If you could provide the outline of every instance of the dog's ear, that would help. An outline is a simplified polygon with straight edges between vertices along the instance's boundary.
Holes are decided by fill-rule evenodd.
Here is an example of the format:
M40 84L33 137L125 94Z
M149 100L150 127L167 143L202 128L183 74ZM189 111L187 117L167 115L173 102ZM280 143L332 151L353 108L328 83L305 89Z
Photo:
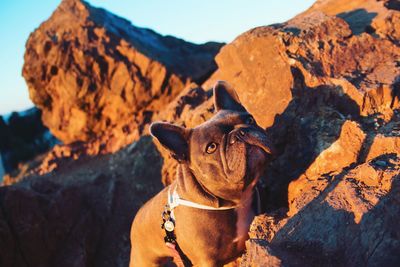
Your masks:
M215 109L216 111L223 110L242 111L246 111L244 107L242 106L238 97L238 96L235 91L227 82L223 81L218 81L214 86L213 90L214 98L214 103Z
M151 124L150 129L150 134L154 137L159 141L161 145L170 151L173 158L180 162L184 161L188 159L188 144L189 130L169 123L163 122L156 122Z

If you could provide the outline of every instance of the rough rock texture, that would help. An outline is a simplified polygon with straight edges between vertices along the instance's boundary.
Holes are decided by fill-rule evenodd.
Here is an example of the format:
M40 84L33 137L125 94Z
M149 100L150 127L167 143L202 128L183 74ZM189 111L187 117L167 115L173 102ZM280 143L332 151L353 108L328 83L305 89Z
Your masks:
M400 145L400 49L397 31L400 27L398 17L400 13L392 1L347 1L318 1L311 9L285 23L253 29L239 36L231 43L223 47L216 57L218 70L201 86L191 85L161 114L161 118L191 127L211 116L213 111L209 89L216 80L227 80L235 87L243 103L261 125L267 129L279 151L279 155L269 167L262 182L266 189L265 203L269 214L260 217L253 224L255 229L261 228L258 236L253 235L248 244L248 252L243 257L242 266L367 266L393 266L400 261L398 238L399 232L393 223L400 219L398 208L398 189ZM176 164L163 149L159 148L165 159L163 167L163 182L167 184L174 179L174 171Z
M104 155L93 158L82 158L74 162L70 162L51 174L38 177L33 176L26 178L23 182L7 187L0 187L0 266L18 267L35 266L128 266L130 251L130 243L129 236L131 222L138 208L150 197L162 188L160 171L162 161L152 142L150 137L144 137L137 142L112 155ZM152 163L150 168L148 162Z
M400 156L393 153L383 155L363 164L348 168L336 175L326 175L313 180L301 178L292 183L290 187L291 199L289 217L279 220L274 216L262 215L254 221L250 234L253 241L249 241L248 247L259 239L263 241L262 249L273 251L268 253L276 256L282 261L280 266L397 266L400 259L400 232L398 225L400 210L399 202L400 196ZM255 250L251 247L245 259L245 266L264 266L257 264L263 260L262 254L251 257ZM284 251L287 255L278 256L280 251ZM299 261L305 262L305 265L298 264Z
M27 82L31 99L43 113L42 118L44 123L58 139L65 143L101 139L93 144L98 146L91 154L113 152L137 139L142 132L145 125L151 120L153 113L159 111L179 93L190 81L203 82L216 68L214 57L221 47L219 43L209 43L197 45L169 36L162 36L151 30L135 27L129 22L102 9L91 7L88 3L78 0L63 0L52 16L31 34L26 44L25 63L23 69L23 75Z
M96 177L103 171L108 178L104 185L110 185L114 174L136 169L134 177L160 178L161 163L159 158L147 157L146 142L132 153L143 160L143 165L131 167L129 147L113 155L99 156L89 159L85 156L114 151L141 134L150 120L167 120L192 128L213 114L210 88L216 80L225 79L235 87L244 105L267 130L278 150L278 155L268 168L261 182L265 189L264 203L267 213L257 217L252 226L246 252L241 261L241 266L396 266L400 260L400 235L397 225L400 218L399 202L400 148L400 83L399 8L398 1L355 1L333 0L319 1L308 10L285 23L256 28L244 33L222 48L216 59L218 69L204 82L205 77L213 70L210 48L215 54L219 47L215 44L197 47L192 51L204 49L209 68L207 74L195 76L166 63L177 51L157 49L172 41L186 47L184 42L159 36L149 30L137 29L103 10L92 8L82 1L64 1L49 21L44 23L28 41L24 74L28 81L32 98L44 112L43 119L48 126L66 142L82 140L66 146L56 146L36 171L43 175L0 190L1 216L2 241L9 249L0 258L16 263L53 264L58 259L77 258L84 265L97 265L92 262L109 256L96 245L100 236L103 243L113 238L99 233L107 224L101 219L99 207L111 207L92 200L111 191L97 189ZM31 247L52 237L43 226L50 220L55 226L69 212L73 213L79 235L67 249L56 249L38 253ZM124 193L113 195L122 202L132 204L133 209L105 208L108 218L121 223L110 210L121 212L122 217L131 219L138 206L134 190L147 190L134 180L131 185L122 182ZM67 205L70 198L56 200L61 189L75 184L73 200L83 200L73 207L87 207L88 213L72 208L50 216L50 204ZM176 164L162 148L158 147L163 157L162 180L166 185L174 179ZM127 248L115 246L108 259L99 260L113 266L122 266L114 263L119 260L124 263ZM117 168L108 168L107 160L119 155L122 163L116 163ZM191 74L193 60L183 57L181 62ZM86 246L85 254L76 255L76 246ZM128 220L124 221L120 235L126 235ZM32 187L36 180L43 181L39 191ZM149 39L155 38L160 46L147 45ZM150 195L138 193L140 202ZM59 187L56 181L63 181L60 190L52 190ZM26 234L20 242L17 233ZM145 180L150 189L153 181Z
M211 96L208 90L216 80L227 80L235 87L243 103L261 125L269 130L277 145L283 152L272 168L273 176L288 182L300 176L321 152L327 148L338 139L343 124L348 120L358 123L361 130L367 134L366 143L362 145L363 152L375 134L375 128L383 126L392 119L395 110L399 108L400 63L400 47L395 39L377 33L380 29L371 27L389 13L399 15L399 11L386 9L384 2L371 0L363 4L373 6L381 12L374 15L377 20L362 12L357 18L362 19L363 14L369 18L369 24L363 27L363 33L354 33L350 24L339 16L327 15L317 9L319 2L308 11L285 23L253 29L239 36L231 43L223 47L216 57L218 69L202 86L206 91L207 99ZM200 106L184 100L172 103L176 107L164 112L164 118L186 125L185 105L190 118L195 114L205 118L213 111L209 101ZM164 168L164 181L170 181L173 177L174 162L165 161L172 168ZM396 21L386 20L387 26L393 29L398 28ZM360 157L355 144L352 154ZM347 167L350 159L344 158L345 163L337 163ZM337 6L335 1L324 6ZM184 94L179 98L191 97Z

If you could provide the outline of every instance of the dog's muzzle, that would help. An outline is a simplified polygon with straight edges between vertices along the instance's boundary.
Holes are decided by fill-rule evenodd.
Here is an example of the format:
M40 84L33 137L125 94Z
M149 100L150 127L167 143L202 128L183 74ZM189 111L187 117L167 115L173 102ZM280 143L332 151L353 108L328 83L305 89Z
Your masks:
M275 156L275 150L273 146L266 135L265 131L258 127L246 126L242 126L244 127L239 127L233 130L229 134L228 141L231 146L238 141L244 142L250 145L256 146L260 148L267 154L271 156Z

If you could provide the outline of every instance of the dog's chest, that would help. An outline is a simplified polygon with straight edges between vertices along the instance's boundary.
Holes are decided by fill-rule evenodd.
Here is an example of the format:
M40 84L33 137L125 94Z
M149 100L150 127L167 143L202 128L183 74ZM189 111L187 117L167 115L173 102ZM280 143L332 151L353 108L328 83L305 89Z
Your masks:
M250 195L248 199L245 201L235 210L237 215L236 226L236 236L233 242L237 242L238 247L243 247L244 249L244 244L247 239L248 235L249 228L256 214L255 213L252 203L252 195Z

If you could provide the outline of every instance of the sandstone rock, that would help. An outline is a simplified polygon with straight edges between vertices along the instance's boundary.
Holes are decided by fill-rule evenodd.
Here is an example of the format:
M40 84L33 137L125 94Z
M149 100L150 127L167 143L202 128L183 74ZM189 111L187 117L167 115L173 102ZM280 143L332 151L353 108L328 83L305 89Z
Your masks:
M399 197L400 159L397 154L386 154L352 169L348 169L335 176L328 176L322 177L318 180L304 180L304 184L308 187L296 196L293 205L299 205L290 217L274 222L275 227L270 227L271 220L262 219L253 221L252 230L262 228L264 242L267 242L267 247L272 246L288 253L302 254L306 260L308 266L396 266L399 260L399 231L396 223L399 219L399 207L397 202ZM267 227L263 226L267 222ZM285 260L284 256L280 260ZM258 236L255 232L254 237Z
M356 123L349 121L345 121L341 129L341 132L337 140L319 154L305 172L305 175L310 179L314 179L331 172L340 172L344 168L352 164L357 162L361 148L365 138L365 134Z
M283 112L288 105L292 97L291 89L293 85L293 81L290 69L289 59L285 52L285 45L274 35L274 30L268 27L264 27L251 30L241 35L230 44L222 48L216 59L218 69L207 82L205 86L212 86L216 80L227 80L235 88L243 104L255 118L261 126L268 127L273 124L275 114L279 114ZM263 108L259 109L262 104Z
M266 189L266 204L269 212L281 211L254 221L252 231L259 228L258 237L253 237L248 244L249 251L242 258L243 266L255 266L265 264L265 260L270 260L279 266L341 266L394 266L399 260L399 245L396 239L399 233L393 222L399 220L396 202L399 172L399 84L400 70L398 66L400 52L398 43L396 18L400 11L388 7L389 1L333 1L320 1L309 10L285 23L253 29L243 34L221 49L216 58L218 69L199 89L195 86L183 92L178 101L171 104L176 111L167 110L164 119L191 127L194 118L209 117L213 109L209 99L209 89L216 80L222 79L231 82L245 106L267 130L278 148L279 154L269 167L262 182ZM176 164L166 154L163 169L163 180L166 184L172 179ZM198 97L194 105L184 99L193 94L194 87L203 97ZM288 217L282 219L282 212Z
M382 135L376 135L374 139L369 152L367 156L367 160L374 158L382 154L388 154L393 153L400 154L400 136L395 136L385 137Z
M339 94L347 93L348 97L360 106L351 110L352 115L369 114L380 112L390 112L394 88L391 88L400 73L397 64L399 52L399 47L387 40L374 38L368 34L353 35L351 28L343 19L333 16L328 16L320 12L315 11L306 13L285 23L266 27L260 27L249 31L243 34L230 44L226 45L216 57L218 69L205 84L206 88L216 80L221 79L230 81L237 89L239 96L244 104L262 126L267 127L273 125L275 116L284 112L293 98L293 90L297 88L293 81L300 75L304 76L304 83L309 87L328 86L335 87ZM343 108L347 108L343 104L337 103L336 107L341 104ZM293 73L297 68L301 73ZM339 82L341 79L348 82ZM323 98L321 94L317 97Z
M242 266L266 266L277 267L282 266L282 261L272 253L272 251L265 243L261 246L258 244L256 240L251 240L246 242L246 250L250 251L247 253L245 258L243 259Z
M398 45L399 43L400 35L400 31L398 27L396 26L400 24L400 16L399 12L395 11L389 11L386 16L382 17L383 18L375 19L372 23L372 27L377 30L375 32L380 36L393 42Z
M313 7L288 22L254 29L243 34L224 47L216 58L218 69L208 80L205 75L197 79L168 63L171 54L143 44L143 33L156 39L162 48L166 40L151 31L133 28L124 21L80 1L64 1L53 17L31 36L26 57L34 59L25 69L25 73L44 74L28 77L31 94L44 111L44 121L67 140L82 140L66 146L57 146L46 158L37 171L57 181L57 173L63 178L70 174L75 179L65 179L67 185L91 183L93 177L81 169L102 159L125 153L96 157L91 161L85 156L115 151L146 131L148 121L165 120L189 127L193 127L209 118L213 112L210 88L216 80L225 79L235 87L243 104L267 130L278 150L278 155L268 168L261 182L266 194L264 202L268 212L256 218L251 229L247 252L242 259L242 267L269 264L276 266L395 266L399 261L400 235L397 225L400 212L398 203L400 170L399 131L400 112L398 18L399 14L395 1L354 1L329 0L317 2ZM105 224L97 216L95 205L80 194L80 184L59 203L73 199L76 206L86 203L90 212L76 215L68 209L65 214L79 221L78 233L85 241L78 246L87 248L87 255L78 255L72 244L55 259L78 259L83 262L98 255L94 246ZM14 226L30 240L39 239L40 226L27 233L19 219L5 224L0 221L0 229L5 229L3 236L14 250L13 258L5 257L7 263L13 261L21 265L28 260L36 264L53 257L48 255L36 256L32 244L19 245L8 226ZM33 179L16 186L18 193L0 195L0 200L16 197L28 202L35 211L45 212L46 195L39 197L27 186ZM174 179L176 164L162 148L158 147L163 157L162 180L166 185ZM110 256L108 264L117 258L126 263L126 258L114 256L127 249L122 245ZM40 187L43 192L53 192L54 182L46 180ZM40 224L48 218L41 215L31 221L28 215L27 221ZM64 21L76 21L80 23L70 23L71 33L65 30ZM5 213L3 208L0 217L18 216L18 212ZM69 59L66 66L53 62L61 59ZM105 173L118 172L118 163ZM126 192L140 189L141 185L128 187ZM188 58L184 57L178 66L186 66ZM218 51L216 45L205 54ZM126 216L134 209L120 211ZM161 171L152 164L151 171ZM146 163L157 161L146 157ZM56 88L74 88L60 91ZM129 196L125 192L121 201Z
M0 266L127 266L129 261L130 249L129 235L131 223L136 212L145 201L161 189L161 159L149 137L142 137L139 142L131 145L112 155L104 155L93 158L82 158L76 161L66 163L54 173L41 176L32 176L17 184L0 188Z
M153 113L159 110L180 93L184 86L192 81L203 82L215 68L214 57L222 45L218 43L209 43L197 45L169 36L162 36L151 30L132 26L129 22L102 9L93 7L84 1L76 0L63 0L52 16L30 35L26 45L25 62L22 73L28 84L31 99L43 113L42 118L44 123L56 137L67 144L78 141L90 141L97 138L102 138L101 145L98 150L106 152L113 152L137 139L143 130L143 126L150 121Z
M221 79L229 81L235 87L244 106L254 115L259 124L267 128L277 147L280 151L280 155L271 165L266 175L266 185L269 189L270 203L287 203L287 188L289 183L307 172L316 177L324 171L315 169L327 164L332 166L327 171L338 171L352 163L366 160L365 154L371 145L377 129L371 128L370 121L374 119L390 121L395 117L394 111L400 107L397 94L399 72L398 63L400 51L395 42L373 34L364 27L362 32L354 32L353 20L339 14L346 12L352 12L353 4L342 1L318 2L308 11L285 23L253 29L241 35L230 44L223 47L216 58L218 69L201 87L208 91L215 81ZM181 111L179 116L165 117L184 125L190 120L210 113L212 107L207 99L203 104L189 105L190 109ZM341 142L340 137L344 123L349 119L360 125L356 128L348 130L348 134L357 136L355 145L350 141L343 145L348 151L340 149L333 153L335 146ZM372 1L363 1L362 7L377 13L377 18L385 17L388 12L399 12L386 8L383 3ZM170 181L176 166L167 159L163 169L164 181ZM369 14L357 13L357 19ZM345 155L352 155L347 160Z
M380 155L385 154L392 154L390 153L400 154L400 120L398 120L398 117L394 117L393 116L394 120L381 127L373 138L370 138L371 143L368 151L365 151L366 160L370 160Z

